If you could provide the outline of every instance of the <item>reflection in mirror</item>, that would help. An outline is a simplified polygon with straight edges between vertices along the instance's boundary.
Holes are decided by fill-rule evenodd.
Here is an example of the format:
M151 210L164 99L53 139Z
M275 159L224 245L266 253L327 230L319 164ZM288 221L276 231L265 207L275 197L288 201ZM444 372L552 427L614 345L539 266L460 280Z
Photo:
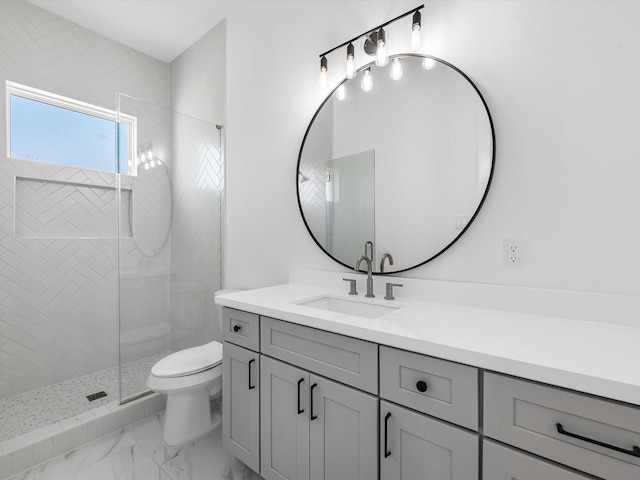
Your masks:
M488 109L478 90L462 72L444 61L416 55L399 56L384 68L369 66L374 88L366 92L361 87L362 68L355 78L346 81L324 101L309 126L301 148L298 165L298 201L305 224L317 244L336 261L352 269L358 256L365 252L365 242L372 241L375 271L379 271L380 260L385 253L393 254L394 265L386 268L387 273L403 271L425 263L448 249L467 228L481 207L489 187L494 164L494 132ZM397 65L393 77L390 69L401 61L402 75L398 78Z
M133 194L132 211L128 217L133 220L132 236L135 245L142 255L146 257L153 257L159 254L168 239L171 226L171 185L168 171L165 164L154 158L153 166L145 165L139 165L137 169L137 176L133 177Z

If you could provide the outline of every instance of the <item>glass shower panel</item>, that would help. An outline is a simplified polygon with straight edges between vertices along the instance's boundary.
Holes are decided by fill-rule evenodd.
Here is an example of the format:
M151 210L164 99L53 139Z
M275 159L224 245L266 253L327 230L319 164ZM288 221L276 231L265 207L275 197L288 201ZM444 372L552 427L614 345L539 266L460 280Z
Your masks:
M220 130L210 123L120 94L119 112L135 118L137 158L130 159L129 175L121 175L121 195L131 197L129 211L120 214L130 219L130 237L121 229L119 245L120 270L119 275L119 333L120 401L125 402L147 392L146 379L154 363L171 352L221 338L215 317L213 294L221 286L221 214L223 190L223 161Z
M119 239L119 343L120 401L136 396L146 390L145 381L152 365L160 358L169 352L169 336L170 330L168 285L170 281L171 229L171 114L169 109L141 101L124 95L119 95L119 113L134 117L135 147L133 158L128 158L128 175L120 175L121 196L131 198L128 211L120 211L121 218L128 217L130 235L126 235L121 229Z

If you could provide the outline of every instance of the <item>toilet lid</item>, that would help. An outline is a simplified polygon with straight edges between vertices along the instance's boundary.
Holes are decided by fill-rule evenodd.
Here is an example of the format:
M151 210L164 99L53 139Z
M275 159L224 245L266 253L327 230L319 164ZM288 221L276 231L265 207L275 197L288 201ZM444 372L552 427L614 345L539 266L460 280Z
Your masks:
M152 368L151 373L157 377L179 377L197 373L208 369L222 362L222 344L216 341L213 341L204 345L185 349L171 354L157 362Z

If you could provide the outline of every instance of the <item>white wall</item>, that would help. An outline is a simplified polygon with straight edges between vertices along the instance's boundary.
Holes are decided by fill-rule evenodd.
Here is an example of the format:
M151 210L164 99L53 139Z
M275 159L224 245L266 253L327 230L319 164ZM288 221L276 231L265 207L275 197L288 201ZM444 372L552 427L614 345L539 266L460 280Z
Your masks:
M423 9L423 52L448 60L469 75L483 93L493 117L497 140L496 172L486 204L471 228L457 244L438 259L409 273L414 277L639 295L640 245L640 144L637 140L640 123L640 37L640 2L627 1L433 1ZM227 24L227 236L226 281L228 286L257 287L286 282L290 266L335 270L339 268L314 245L299 215L295 193L297 155L306 127L323 96L317 84L318 54L415 6L418 2L384 1L364 2L273 1L252 3L250 8L229 18ZM505 238L524 239L524 264L522 269L503 268L502 245ZM338 82L337 64L342 64L342 52L329 56L330 86Z

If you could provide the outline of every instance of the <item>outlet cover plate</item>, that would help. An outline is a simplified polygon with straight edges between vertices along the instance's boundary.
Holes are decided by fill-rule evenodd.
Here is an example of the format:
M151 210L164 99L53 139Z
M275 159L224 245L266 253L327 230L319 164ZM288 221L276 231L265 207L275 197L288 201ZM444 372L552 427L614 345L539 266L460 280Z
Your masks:
M503 264L505 268L523 268L524 241L521 239L504 239L503 244Z

